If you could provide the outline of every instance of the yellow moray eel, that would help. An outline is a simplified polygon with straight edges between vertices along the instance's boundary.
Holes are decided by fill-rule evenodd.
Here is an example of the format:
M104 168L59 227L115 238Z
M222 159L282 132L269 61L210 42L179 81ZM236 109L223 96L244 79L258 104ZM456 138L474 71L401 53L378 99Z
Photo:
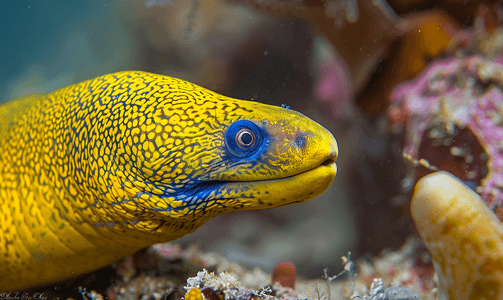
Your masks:
M270 208L309 200L322 193L332 182L336 173L337 144L332 134L322 126L297 112L283 108L229 98L179 79L142 72L126 71L102 76L46 94L25 97L0 106L0 291L16 290L50 283L97 269L155 243L173 240L193 231L214 216L231 211Z

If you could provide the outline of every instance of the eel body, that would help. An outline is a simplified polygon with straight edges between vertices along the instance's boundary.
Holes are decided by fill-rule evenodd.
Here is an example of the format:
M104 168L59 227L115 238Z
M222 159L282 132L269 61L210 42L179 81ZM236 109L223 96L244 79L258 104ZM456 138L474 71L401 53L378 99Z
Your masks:
M102 76L46 94L32 95L0 105L0 291L18 290L50 283L97 269L155 243L173 240L193 231L214 216L232 211L269 208L307 201L322 193L332 182L336 173L337 144L332 134L322 126L299 113L288 109L226 97L179 79L137 71L127 71Z

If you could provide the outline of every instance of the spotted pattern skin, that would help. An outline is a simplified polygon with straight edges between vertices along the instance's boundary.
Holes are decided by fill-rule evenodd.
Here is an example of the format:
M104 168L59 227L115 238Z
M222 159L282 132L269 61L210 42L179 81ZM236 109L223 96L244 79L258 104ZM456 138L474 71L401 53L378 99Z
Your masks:
M238 210L270 208L309 200L322 193L333 181L336 171L337 144L332 134L316 122L293 110L229 98L176 78L136 71L127 71L105 75L46 94L34 95L12 101L0 107L0 291L17 290L50 283L97 269L155 243L173 240L193 231L215 215ZM237 149L233 129L240 124L250 127L255 141L253 151ZM249 143L250 135L242 139Z
M437 172L424 177L416 184L411 205L412 216L419 232L432 257L435 270L438 277L438 299L496 300L503 299L503 227L494 213L488 208L480 197L458 179L446 172Z

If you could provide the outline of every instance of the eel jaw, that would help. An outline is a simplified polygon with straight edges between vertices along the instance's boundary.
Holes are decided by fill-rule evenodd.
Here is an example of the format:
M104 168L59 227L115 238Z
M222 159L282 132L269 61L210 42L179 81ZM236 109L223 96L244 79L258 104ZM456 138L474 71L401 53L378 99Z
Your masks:
M217 202L229 209L221 213L237 209L251 210L277 207L295 203L301 203L310 200L324 192L331 184L334 179L337 172L337 166L335 162L337 154L332 154L317 166L307 171L287 177L274 179L243 182L226 182L217 190L221 197Z
M203 201L195 204L183 205L169 212L169 217L160 217L136 220L134 225L135 229L152 235L152 240L156 243L178 238L194 231L210 219L218 215L238 210L251 210L272 208L297 203L302 203L312 199L324 192L331 184L335 177L337 170L335 158L331 156L316 167L312 169L292 176L276 179L242 182L237 181L231 182L214 181L205 183L206 187L200 193L208 195ZM158 214L163 210L157 210Z

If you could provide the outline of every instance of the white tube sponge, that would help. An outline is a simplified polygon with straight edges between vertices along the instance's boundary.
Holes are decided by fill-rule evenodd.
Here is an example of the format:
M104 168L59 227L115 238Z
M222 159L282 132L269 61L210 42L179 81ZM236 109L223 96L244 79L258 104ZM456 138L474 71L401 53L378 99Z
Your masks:
M438 276L438 299L503 299L503 227L493 212L489 210L480 197L458 179L446 172L437 172L424 177L416 184L411 205L412 217L421 236L432 257L434 266Z

